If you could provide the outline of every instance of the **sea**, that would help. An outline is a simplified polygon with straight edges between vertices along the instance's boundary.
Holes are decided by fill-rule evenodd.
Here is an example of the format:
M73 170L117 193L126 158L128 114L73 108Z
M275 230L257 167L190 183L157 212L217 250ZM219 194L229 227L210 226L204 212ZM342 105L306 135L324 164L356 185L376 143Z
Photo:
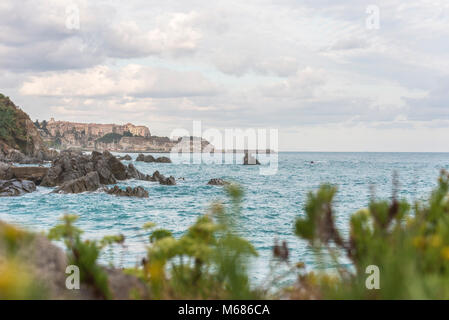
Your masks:
M290 266L302 261L308 269L318 268L317 252L304 241L294 235L294 224L296 219L304 215L304 206L309 192L316 190L323 183L332 183L339 188L335 200L336 225L343 235L348 236L348 222L351 214L367 206L371 198L390 199L394 188L398 190L398 196L412 202L426 200L435 186L441 169L449 169L449 153L338 153L316 152L282 152L277 155L276 170L267 175L261 173L261 168L269 166L269 155L260 158L262 166L246 166L242 164L243 154L229 155L235 159L218 162L202 161L202 154L192 154L190 158L170 164L135 162L137 154L131 154L133 161L122 161L126 164L132 163L143 173L151 174L157 170L167 176L174 176L177 180L177 186L163 186L153 182L131 180L118 182L120 187L133 186L143 186L149 193L149 199L129 198L112 196L99 191L89 193L64 195L52 193L52 188L38 187L37 192L18 197L0 198L0 220L34 231L46 232L58 223L58 219L66 213L79 215L78 225L84 232L83 237L87 239L99 239L106 235L123 234L126 238L125 246L117 246L105 251L101 257L101 262L121 267L131 267L139 265L147 250L149 233L141 227L147 222L155 222L158 227L171 230L176 238L182 236L198 217L206 213L214 201L228 201L223 187L206 185L211 178L220 178L240 184L244 190L241 214L238 221L236 232L251 242L259 254L249 262L251 278L257 283L268 280L276 268L276 262L272 258L272 248L275 241L286 241L290 252L289 257ZM157 157L171 155L167 154L152 154ZM342 264L351 264L343 259ZM395 175L398 183L393 183Z

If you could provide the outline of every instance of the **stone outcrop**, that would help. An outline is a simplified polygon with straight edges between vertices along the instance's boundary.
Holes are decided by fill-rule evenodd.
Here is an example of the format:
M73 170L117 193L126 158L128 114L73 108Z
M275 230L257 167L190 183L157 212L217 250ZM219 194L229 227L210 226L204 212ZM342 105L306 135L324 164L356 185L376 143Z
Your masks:
M9 180L13 178L12 174L9 169L11 168L11 165L8 164L3 162L0 162L0 180Z
M65 183L82 177L89 173L94 171L98 173L101 184L107 185L114 184L118 181L134 178L140 180L148 180L148 176L141 173L131 165L127 167L108 151L101 153L94 151L90 156L71 151L63 151L59 157L55 160L41 184L42 186L53 187L61 185Z
M171 159L167 157L160 157L156 158L151 155L149 155L139 154L137 158L136 157L136 161L140 162L153 163L172 163Z
M40 185L44 177L47 175L49 168L45 167L18 167L10 166L7 171L7 175L10 175L12 179L13 178L17 179L33 181L36 185Z
M246 165L260 165L260 162L255 158L247 152L245 152L245 155L243 160L243 164Z
M53 193L66 194L76 194L91 191L96 191L100 186L100 181L98 172L91 172L86 175L82 177L65 183L57 189L53 191Z
M157 172L154 172L152 177L152 181L160 181L158 182L162 185L176 185L176 179L172 176L168 177L168 178L163 175L158 172L160 171L155 171Z
M12 179L14 180L0 180L0 197L3 197L18 196L36 191L36 185L31 181Z
M229 185L230 183L222 179L218 178L213 178L215 179L211 179L208 183L208 185L213 185L218 186Z
M174 177L165 177L156 171L152 176L144 174L137 170L133 164L125 165L108 151L101 153L95 151L89 156L80 152L72 151L63 151L57 159L53 162L46 175L44 176L40 185L48 187L60 187L54 192L61 193L78 193L97 190L102 185L108 185L115 184L119 181L130 179L159 182L164 185L175 185L176 181Z
M122 157L117 158L120 160L123 161L130 161L132 160L131 156L127 155L126 155Z
M149 197L149 193L143 187L139 186L134 188L128 187L124 190L118 187L119 186L113 186L115 187L108 189L107 187L105 190L107 194L125 197L130 197L147 198Z

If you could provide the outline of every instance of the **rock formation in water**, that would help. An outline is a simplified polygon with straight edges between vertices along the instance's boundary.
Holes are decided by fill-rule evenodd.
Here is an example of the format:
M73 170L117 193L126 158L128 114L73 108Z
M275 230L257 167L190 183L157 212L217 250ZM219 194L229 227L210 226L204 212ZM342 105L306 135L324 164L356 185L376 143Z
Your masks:
M122 157L117 158L120 160L123 161L130 161L132 160L131 156L127 155L126 155Z
M36 191L36 185L31 181L12 179L14 180L0 180L0 197L18 196Z
M54 193L70 194L68 193L74 194L81 193L89 191L95 191L101 186L98 172L93 171L77 179L72 180L64 183L60 187L53 191Z
M52 166L42 180L40 186L53 187L59 186L55 193L78 193L97 190L102 185L108 185L115 184L119 181L130 179L158 182L164 185L176 185L176 180L172 177L166 178L157 171L151 176L140 172L133 164L125 165L108 151L101 153L93 151L91 155L86 155L80 152L68 151L63 151L58 158L53 161Z
M220 178L213 178L215 179L211 179L208 183L208 185L213 185L218 186L229 185L230 183Z
M105 190L107 194L125 197L130 197L147 198L149 197L149 193L143 187L139 186L134 188L128 187L124 190L118 187L119 186L113 186L115 187L108 189L107 187Z
M156 158L151 155L149 155L139 154L137 158L136 157L136 161L140 162L153 163L172 163L171 159L167 157L160 157Z
M245 155L243 160L243 164L246 165L260 165L260 162L250 154L248 153L250 152L245 152Z

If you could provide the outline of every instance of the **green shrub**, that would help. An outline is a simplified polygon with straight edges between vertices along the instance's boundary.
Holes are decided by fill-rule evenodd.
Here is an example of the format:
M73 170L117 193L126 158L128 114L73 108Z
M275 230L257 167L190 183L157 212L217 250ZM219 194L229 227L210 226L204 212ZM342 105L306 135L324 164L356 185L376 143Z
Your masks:
M145 264L144 271L146 279L150 282L154 295L159 298L167 299L171 298L182 299L246 299L257 298L258 294L250 288L247 271L248 260L257 254L251 244L236 234L233 220L238 220L239 208L242 192L238 186L230 185L227 190L233 204L230 210L218 203L214 204L209 213L198 218L195 224L179 239L175 239L169 231L161 229L153 231L150 236L151 245L148 249L148 259ZM150 224L145 227L150 228L155 225Z
M308 298L308 295L297 295L306 288L313 298L376 299L449 299L449 176L447 172L442 172L438 186L432 193L428 203L417 203L413 206L393 196L391 201L372 201L368 208L359 210L351 217L349 238L344 240L335 226L332 202L337 189L329 185L324 185L315 193L310 193L305 208L305 216L297 219L295 229L296 234L318 250L326 252L332 259L337 271L336 273L327 272L303 274L292 297ZM367 267L373 265L379 268L380 289L367 289L366 282L369 275ZM345 268L341 267L343 257L352 261L353 268Z
M120 141L123 136L119 134L115 133L109 133L96 140L96 142L103 143L116 143Z
M66 215L61 219L62 223L56 226L49 231L48 237L52 240L63 240L68 250L69 263L77 266L80 270L81 281L91 285L96 289L98 295L104 298L108 299L112 298L108 285L107 275L105 271L97 262L99 256L102 249L115 243L124 243L124 236L108 236L99 241L81 240L82 231L73 225L79 217L72 215Z

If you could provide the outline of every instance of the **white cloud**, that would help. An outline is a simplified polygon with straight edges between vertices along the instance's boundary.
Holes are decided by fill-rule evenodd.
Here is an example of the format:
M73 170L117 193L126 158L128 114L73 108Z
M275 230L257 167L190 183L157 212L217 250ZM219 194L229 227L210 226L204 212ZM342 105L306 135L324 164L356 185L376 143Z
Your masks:
M368 30L365 25L367 5L374 4L368 0L272 0L253 1L217 0L212 2L189 0L4 0L0 2L0 71L2 72L1 88L34 117L97 121L142 121L149 126L163 129L181 126L192 119L204 120L213 127L246 126L268 126L281 128L281 135L290 142L283 145L290 150L301 135L282 135L282 128L300 128L313 132L309 142L316 150L361 148L363 137L375 148L409 146L414 136L427 137L448 125L449 34L449 3L446 0L380 0L375 3L380 9L380 30ZM67 4L77 3L80 9L80 30L69 30L65 26ZM400 134L405 129L410 138L406 144L398 140L388 140L388 134ZM333 136L343 140L339 143L324 138L334 130L341 132ZM422 139L415 139L421 145Z
M115 96L154 97L159 98L193 96L214 95L218 90L216 86L199 73L193 72L178 72L165 69L145 67L140 65L129 65L117 69L106 66L99 66L81 71L69 71L62 73L52 73L40 76L34 76L24 83L20 91L24 95L62 97L100 97Z

